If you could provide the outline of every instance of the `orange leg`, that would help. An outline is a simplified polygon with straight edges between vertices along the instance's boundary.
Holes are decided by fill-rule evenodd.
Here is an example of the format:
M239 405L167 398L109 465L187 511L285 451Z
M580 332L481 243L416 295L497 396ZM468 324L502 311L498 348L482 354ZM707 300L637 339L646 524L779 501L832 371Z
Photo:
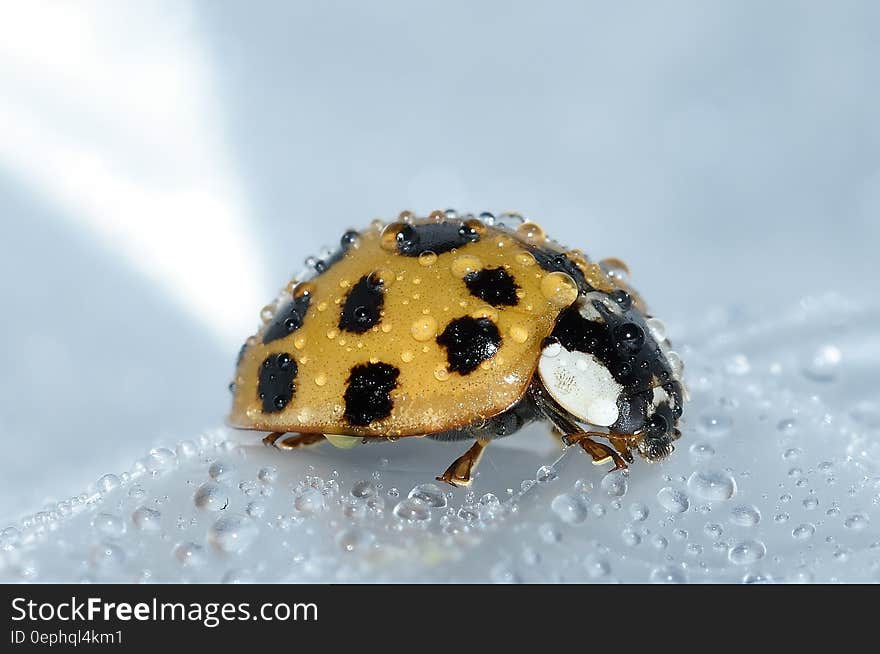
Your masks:
M594 464L602 464L610 459L614 462L614 466L613 470L623 469L627 469L627 464L618 452L603 443L597 442L592 439L593 436L607 438L608 434L597 432L580 432L566 435L563 440L569 445L578 445L588 454L592 457Z
M318 443L326 439L323 434L293 434L284 438L286 432L273 432L263 439L264 446L272 446L282 450L290 450Z
M484 449L489 441L487 440L476 440L476 442L461 456L452 463L442 475L435 478L439 481L443 481L454 486L462 486L467 487L472 483L473 477L473 473L482 455Z

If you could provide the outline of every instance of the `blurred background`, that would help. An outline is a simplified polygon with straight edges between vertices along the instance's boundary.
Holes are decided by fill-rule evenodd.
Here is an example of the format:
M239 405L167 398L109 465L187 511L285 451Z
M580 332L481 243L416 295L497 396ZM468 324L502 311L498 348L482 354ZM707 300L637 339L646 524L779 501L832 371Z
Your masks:
M835 290L854 300L878 293L876 254L880 239L880 4L873 2L442 2L1 2L0 12L0 292L3 314L0 348L0 525L81 489L107 471L122 470L153 444L172 443L223 423L234 354L257 324L259 310L312 253L336 241L344 230L409 209L516 210L541 223L553 237L596 257L621 256L656 312L681 332L713 307L772 312L806 295Z

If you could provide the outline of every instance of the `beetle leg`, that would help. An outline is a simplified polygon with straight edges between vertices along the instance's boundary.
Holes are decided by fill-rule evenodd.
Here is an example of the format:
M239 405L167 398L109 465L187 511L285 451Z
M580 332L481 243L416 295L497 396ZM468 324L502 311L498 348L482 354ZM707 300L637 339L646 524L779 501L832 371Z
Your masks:
M273 447L283 450L290 450L309 445L315 444L324 440L325 438L323 434L302 434L304 433L292 434L284 438L286 432L273 432L263 439L264 445Z
M567 435L563 440L570 445L578 445L588 454L592 457L594 464L601 464L611 459L615 464L613 470L623 469L627 469L627 464L618 452L603 443L592 440L591 436L607 437L607 434L599 432L581 432Z
M478 439L467 451L453 462L442 475L435 478L439 481L443 481L454 486L462 486L467 487L472 483L473 477L473 473L489 440L485 439Z
M617 436L609 436L609 440L611 444L627 463L634 463L634 458L626 438Z

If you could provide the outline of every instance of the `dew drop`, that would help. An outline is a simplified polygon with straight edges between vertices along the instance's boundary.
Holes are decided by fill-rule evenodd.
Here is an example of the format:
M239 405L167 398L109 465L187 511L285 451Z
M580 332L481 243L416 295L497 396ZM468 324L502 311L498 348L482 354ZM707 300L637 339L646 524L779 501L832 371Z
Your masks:
M630 515L632 519L637 522L641 522L647 519L649 515L649 508L645 504L637 502L630 506Z
M434 317L424 314L411 323L410 332L415 341L426 342L434 338L437 332L438 325L437 321Z
M431 251L423 251L418 257L418 261L420 265L427 267L431 266L438 260L438 256L435 252Z
M255 524L246 516L234 514L230 514L221 517L213 523L208 532L208 542L218 551L229 554L237 554L246 550L257 538L259 531Z
M193 497L193 501L196 507L206 510L213 511L218 511L224 508L228 503L228 492L226 488L214 482L205 482L198 487Z
M657 499L660 505L669 513L683 513L687 511L690 505L689 500L686 494L670 487L665 487L657 493Z
M447 506L447 498L444 490L435 484L431 483L423 483L413 488L408 494L408 498L420 501L432 508L443 508Z
M422 522L431 519L431 511L428 505L418 500L409 498L401 501L394 507L393 512L396 517L402 520L412 522Z
M484 268L482 260L475 256L471 255L459 255L452 260L451 267L452 274L457 277L462 278L466 275L472 272L476 272Z
M161 513L157 510L143 506L139 506L132 514L132 521L136 528L142 531L158 531L160 528L160 523Z
M574 280L568 274L559 271L549 273L542 278L540 285L541 291L545 298L557 307L566 307L571 305L578 297L578 289Z
M377 490L375 484L368 480L359 480L353 484L350 492L353 497L360 499L364 499L374 497L377 495Z
M612 471L603 476L600 485L607 495L611 497L622 497L627 493L628 487L626 472L621 469L616 471Z
M761 516L760 512L756 507L749 505L740 505L732 509L729 520L733 524L745 527L751 527L755 526L760 522Z
M715 453L714 447L710 444L702 442L692 444L689 450L692 456L696 460L705 460L711 458Z
M683 569L676 566L668 565L653 569L650 575L650 582L656 584L684 584L688 582L687 576Z
M720 414L703 414L698 420L697 425L697 429L702 433L707 436L715 438L726 435L732 429L733 422L732 418L726 415Z
M309 487L298 493L294 501L294 506L296 510L302 513L313 514L319 513L325 509L324 498L320 491L314 488Z
M92 518L91 523L92 528L100 535L105 537L114 538L122 536L125 532L126 528L124 520L119 515L103 512L97 514Z
M208 471L208 475L213 479L217 481L223 481L228 479L236 469L232 464L220 460L216 460L210 464Z
M833 345L824 345L814 352L804 365L803 372L805 376L814 381L827 383L832 381L836 378L842 357L840 349Z
M810 538L814 535L815 531L815 527L811 524L807 523L803 523L798 526L792 530L792 535L794 539L801 540L805 540Z
M551 509L556 514L559 519L568 524L580 524L586 520L588 513L586 505L579 496L571 494L559 494L551 501Z
M345 529L337 534L335 541L338 547L345 552L351 552L367 550L374 543L375 539L373 533L360 527L354 526Z
M745 565L753 563L763 558L766 553L766 547L761 541L755 540L745 540L731 547L728 553L728 559L733 563L739 565Z
M97 481L96 486L97 490L101 493L107 493L117 488L120 484L119 478L114 474L105 474Z
M863 514L854 514L845 519L844 526L853 530L864 530L869 525L869 520L867 516Z
M204 549L201 545L191 542L184 542L176 545L172 552L175 559L184 567L201 567L206 561Z
M731 499L736 492L737 488L734 478L725 472L718 470L703 470L692 473L687 482L688 489L699 498L710 501L722 501Z
M536 471L536 481L540 483L549 483L556 480L558 478L558 474L552 466L543 465Z

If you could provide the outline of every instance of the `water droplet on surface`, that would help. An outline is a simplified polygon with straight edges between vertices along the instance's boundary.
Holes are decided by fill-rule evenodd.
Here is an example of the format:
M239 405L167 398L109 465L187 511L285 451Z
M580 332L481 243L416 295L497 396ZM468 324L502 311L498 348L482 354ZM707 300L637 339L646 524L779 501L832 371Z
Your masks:
M723 535L723 528L721 524L715 523L708 523L703 527L704 534L715 541Z
M815 531L815 527L811 524L807 523L803 523L798 526L792 530L792 534L793 538L800 540L805 540L810 538L814 535Z
M345 552L352 552L366 550L375 542L375 537L373 533L362 528L355 526L345 529L337 534L335 540L337 545Z
M553 499L551 503L551 509L556 514L559 519L568 524L579 524L585 521L588 515L587 507L583 501L579 496L571 494L560 494Z
M687 482L688 489L699 498L710 501L722 501L731 499L736 492L737 488L734 478L725 472L718 470L703 470L692 473Z
M711 458L715 453L714 447L707 443L700 442L692 444L689 450L694 460L703 460Z
M175 559L184 567L201 567L206 561L204 549L201 545L191 542L184 542L176 545L172 552Z
M844 520L844 526L853 530L862 530L868 527L869 521L868 517L863 514L853 514Z
M584 566L590 578L596 579L608 576L611 572L611 566L607 561L591 555L586 558L584 562Z
M276 467L272 466L267 466L260 469L258 473L258 479L265 483L274 483L277 479L278 475L278 471Z
M353 484L350 492L353 497L360 499L364 499L374 497L377 495L377 490L375 484L368 480L359 480Z
M760 512L756 507L749 505L740 505L732 509L729 520L733 524L745 527L752 527L756 525L760 522L761 516Z
M499 562L492 567L490 571L490 578L493 583L500 584L507 584L522 583L522 579L510 565L508 562Z
M423 483L413 488L408 495L409 498L418 500L424 503L431 508L443 508L447 506L447 498L443 489L432 483Z
M208 475L213 479L217 481L223 481L229 479L236 468L231 464L217 459L216 461L212 462L208 470Z
M303 513L312 514L321 512L325 509L324 498L320 491L311 487L305 489L298 493L294 501L294 506L296 510Z
M538 529L539 536L543 542L550 544L557 543L562 540L562 534L556 526L551 523L542 523Z
M700 432L707 436L715 438L726 435L732 429L733 421L731 417L723 414L713 414L702 414L698 420L697 428Z
M229 492L227 488L214 482L205 482L198 487L193 497L193 501L196 507L211 511L218 511L224 508L228 503Z
M658 502L667 512L674 513L683 513L687 511L690 505L689 500L686 494L670 487L666 487L657 492L657 498Z
M125 522L119 515L103 512L97 514L92 518L91 523L92 528L99 534L104 537L115 538L122 536L126 530Z
M753 540L744 540L730 548L728 555L728 559L733 563L739 565L745 565L756 562L764 557L766 553L766 547L761 541Z
M650 575L650 582L656 584L684 584L688 582L687 574L679 567L670 565L655 568Z
M117 567L123 564L126 558L125 551L114 543L103 542L92 546L89 552L89 562L93 567L102 568L112 568Z
M627 473L622 470L615 470L604 475L600 483L601 487L609 497L622 497L627 493L628 489Z
M132 522L140 531L158 531L162 525L160 525L161 513L157 510L143 506L139 506L132 514Z
M104 474L96 483L96 487L99 493L107 493L117 488L120 484L119 478L114 474Z
M218 518L208 530L208 541L216 550L228 554L238 554L249 548L259 535L259 531L256 525L246 516L234 514L229 514Z
M746 355L742 354L737 354L728 358L725 363L725 370L728 374L736 376L742 376L748 374L751 369L751 365Z
M536 481L540 483L549 483L556 480L558 478L558 474L552 466L543 465L536 471Z
M632 504L629 510L632 520L636 522L641 522L647 519L650 512L648 507L642 503L638 502Z
M814 381L826 383L832 381L836 378L842 358L842 354L839 348L833 345L824 345L814 352L808 359L803 368L803 372L805 376Z
M399 519L411 522L421 522L430 520L431 516L431 510L427 504L418 500L409 498L403 500L396 505L393 510L394 515Z

